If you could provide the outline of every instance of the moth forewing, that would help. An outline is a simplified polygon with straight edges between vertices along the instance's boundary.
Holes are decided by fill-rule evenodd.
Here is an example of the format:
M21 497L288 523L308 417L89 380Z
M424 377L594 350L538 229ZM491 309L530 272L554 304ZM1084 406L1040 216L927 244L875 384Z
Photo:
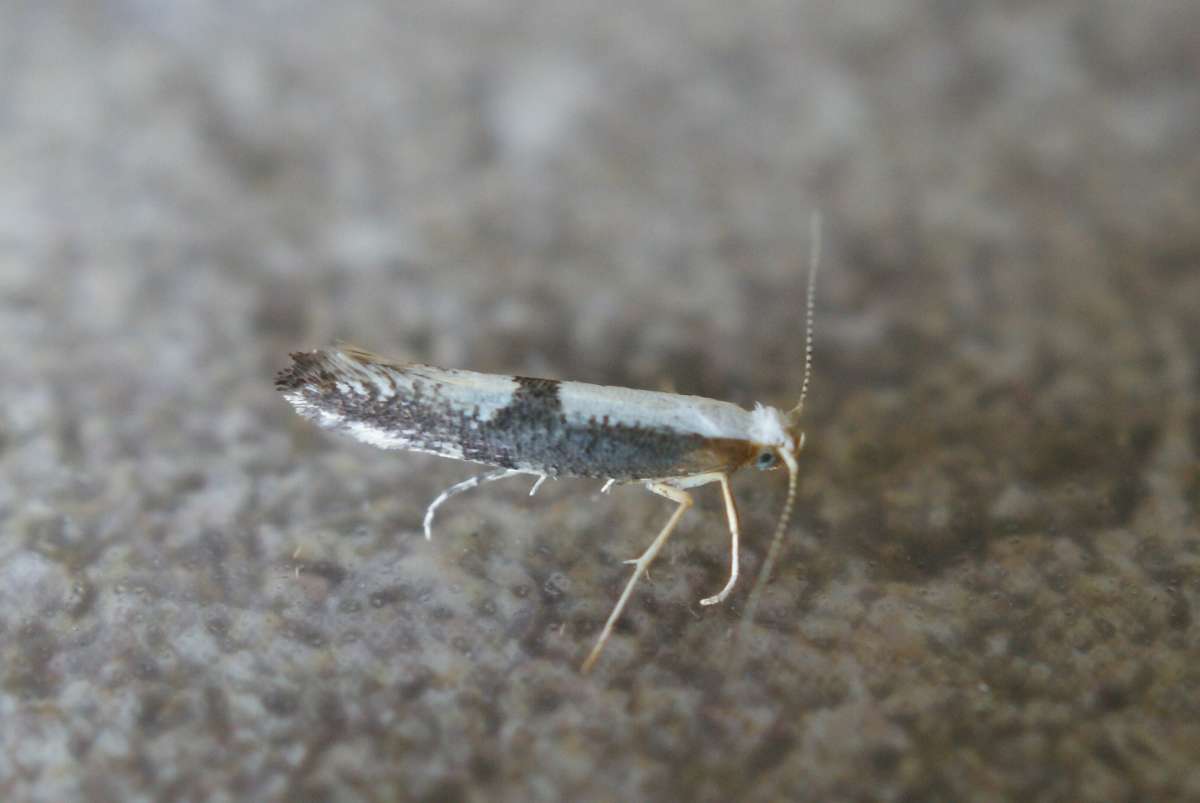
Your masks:
M729 438L708 438L699 443L694 449L683 454L678 463L672 467L662 479L672 479L678 487L688 487L690 478L699 479L706 476L716 474L728 475L751 463L760 452L761 447L751 442Z
M678 477L740 468L754 453L748 441L756 427L761 427L762 410L749 411L730 403L697 397L538 378L507 376L392 362L355 348L334 348L293 354L294 365L279 374L276 385L301 414L327 429L340 431L379 448L421 451L542 476L587 477L623 481Z

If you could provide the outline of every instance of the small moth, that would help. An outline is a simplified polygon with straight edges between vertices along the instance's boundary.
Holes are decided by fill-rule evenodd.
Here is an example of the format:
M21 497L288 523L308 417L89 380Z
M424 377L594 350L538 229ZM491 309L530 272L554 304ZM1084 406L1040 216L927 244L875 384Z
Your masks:
M605 480L604 492L615 483L640 482L650 491L676 503L671 516L641 556L628 562L635 568L581 669L586 673L594 665L637 584L693 502L689 489L712 483L721 485L730 536L730 574L722 590L699 601L706 606L725 601L738 580L739 516L728 478L746 466L768 471L782 465L788 470L788 490L783 510L747 606L744 622L752 617L758 595L769 576L794 505L797 483L797 457L805 442L800 420L811 374L815 283L820 257L819 218L814 215L807 294L805 364L799 401L788 413L759 403L752 411L732 403L700 397L567 381L490 374L391 361L347 345L291 354L292 364L277 375L275 385L299 413L323 428L341 432L379 448L418 451L491 466L491 470L450 486L429 504L423 520L425 538L430 539L435 511L451 497L485 483L517 475L536 477L531 496L547 478L576 477Z

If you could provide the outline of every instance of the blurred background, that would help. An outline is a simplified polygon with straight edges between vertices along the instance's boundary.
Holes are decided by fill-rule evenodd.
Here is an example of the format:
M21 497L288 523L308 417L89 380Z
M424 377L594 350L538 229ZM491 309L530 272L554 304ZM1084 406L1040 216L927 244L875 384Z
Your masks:
M280 2L0 2L0 796L5 800L931 800L1199 798L1200 408L1200 5L1185 0L1009 2ZM798 513L735 672L726 662L750 583L718 608L697 605L723 585L729 559L719 494L705 490L634 599L595 673L576 671L627 576L621 561L640 553L671 507L634 486L601 497L598 482L551 482L532 500L519 479L461 496L442 510L432 544L419 537L424 505L473 467L427 456L381 452L318 432L294 415L270 385L289 353L341 338L391 356L484 371L557 377L791 406L800 388L809 216L824 213L826 251L817 304L816 362ZM758 568L785 489L778 473L738 477L747 572Z

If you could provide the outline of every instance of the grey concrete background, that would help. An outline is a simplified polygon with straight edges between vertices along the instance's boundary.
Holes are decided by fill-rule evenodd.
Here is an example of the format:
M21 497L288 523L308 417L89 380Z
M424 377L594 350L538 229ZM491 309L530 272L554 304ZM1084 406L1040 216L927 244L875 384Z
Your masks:
M0 793L3 800L1163 800L1200 799L1200 533L1200 225L1200 5L1193 2L478 2L17 2L0 5ZM620 560L639 553L670 507L632 486L601 497L597 483L553 482L532 500L519 480L461 497L445 508L433 544L418 537L425 502L471 467L425 456L378 452L313 431L270 388L289 351L343 338L387 354L482 370L552 376L790 405L800 382L807 216L824 211L828 249L819 297L818 348L798 516L736 672L726 664L749 584L719 609L696 604L724 582L727 548L717 493L707 489L644 586L594 675L576 671L626 576ZM757 569L784 494L780 475L739 476L747 569Z

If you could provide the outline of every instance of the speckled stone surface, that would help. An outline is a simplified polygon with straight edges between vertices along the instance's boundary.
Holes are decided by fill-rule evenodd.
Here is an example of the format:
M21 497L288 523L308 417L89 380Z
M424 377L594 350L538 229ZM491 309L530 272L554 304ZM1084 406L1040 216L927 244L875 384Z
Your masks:
M634 2L178 3L70 1L0 4L0 798L6 801L271 800L1200 800L1200 148L1199 5L1193 2ZM788 405L799 391L807 217L820 208L827 223L810 425L797 518L736 670L727 661L749 583L720 608L697 605L725 581L727 548L718 493L706 489L643 586L594 674L576 671L637 555L671 507L633 486L600 496L598 483L497 484L447 504L432 544L419 537L424 504L471 467L425 456L379 452L314 431L271 390L287 352L343 338L386 354L481 370L569 378ZM784 493L780 475L739 476L747 570L757 569Z

